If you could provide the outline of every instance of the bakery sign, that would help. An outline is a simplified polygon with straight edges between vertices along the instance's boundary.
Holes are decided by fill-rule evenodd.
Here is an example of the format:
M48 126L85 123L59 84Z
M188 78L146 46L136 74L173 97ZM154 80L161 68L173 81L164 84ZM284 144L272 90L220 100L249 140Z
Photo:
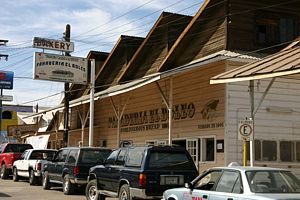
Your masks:
M74 50L74 44L73 42L69 42L60 40L46 39L47 38L34 37L33 42L33 47L35 48L39 48L53 50L67 52L73 52Z
M86 58L66 56L63 56L54 54L35 52L34 57L34 70L33 79L42 80L46 80L62 82L67 82L79 84L87 84L87 74L88 62Z

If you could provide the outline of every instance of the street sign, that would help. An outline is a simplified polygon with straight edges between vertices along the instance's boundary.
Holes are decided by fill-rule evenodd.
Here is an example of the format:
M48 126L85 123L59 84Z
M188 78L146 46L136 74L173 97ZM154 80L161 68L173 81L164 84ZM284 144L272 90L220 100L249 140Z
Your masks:
M13 81L14 73L10 71L0 71L0 89L13 89Z
M44 38L34 37L33 42L33 47L36 48L48 49L53 50L67 52L73 52L74 50L74 43L72 42L70 42L59 40L48 39Z
M238 139L241 140L253 140L253 120L241 120L239 121L238 130Z
M13 101L13 96L7 95L4 95L0 96L0 101Z
M34 79L43 80L57 81L62 82L67 82L79 84L87 84L87 76L88 62L86 58L56 55L57 54L50 54L35 52L34 61Z

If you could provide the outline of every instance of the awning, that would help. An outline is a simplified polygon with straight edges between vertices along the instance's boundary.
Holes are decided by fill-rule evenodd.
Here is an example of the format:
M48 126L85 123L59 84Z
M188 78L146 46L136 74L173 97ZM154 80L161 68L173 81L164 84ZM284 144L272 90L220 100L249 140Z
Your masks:
M193 61L184 65L178 67L164 72L152 74L132 81L127 83L122 84L110 87L105 90L95 93L94 97L94 101L117 95L131 91L164 78L172 76L181 73L197 68L203 65L223 60L231 60L244 62L247 61L247 62L255 60L259 60L260 58L239 53L225 50L220 51L215 53L201 58ZM90 95L86 95L77 99L70 101L69 106L73 107L90 102ZM62 104L58 106L26 117L25 118L31 117L40 116L47 112L56 112L64 109L64 105Z
M133 81L127 83L114 86L107 88L107 89L94 94L94 98L95 102L97 100L106 98L110 96L113 96L128 92L159 80L161 79L160 73L156 73ZM73 100L69 102L69 108L91 102L90 101L90 95L85 95L77 99ZM39 112L25 117L23 118L35 117L40 116L48 112L52 112L54 113L56 112L64 109L64 105L60 103L60 105L47 110L42 111L44 112Z
M286 49L277 53L271 55L259 61L254 62L240 67L220 74L211 78L210 80L210 84L214 84L223 83L243 81L260 79L271 78L281 76L291 75L295 74L300 73L300 45L295 47Z

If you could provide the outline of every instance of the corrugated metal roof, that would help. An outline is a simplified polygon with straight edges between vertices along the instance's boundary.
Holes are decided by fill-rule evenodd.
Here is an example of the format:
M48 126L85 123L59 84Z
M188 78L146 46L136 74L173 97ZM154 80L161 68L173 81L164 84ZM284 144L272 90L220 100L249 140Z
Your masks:
M300 73L300 46L294 46L296 47L289 48L269 56L259 61L253 62L240 67L220 74L211 78L210 82L211 84L222 83L242 81L269 78Z
M162 78L163 78L174 75L194 69L210 63L227 60L245 62L251 62L255 61L260 60L260 57L257 57L244 54L225 50L220 50L222 51L217 52L190 62L186 64L170 70L161 73Z

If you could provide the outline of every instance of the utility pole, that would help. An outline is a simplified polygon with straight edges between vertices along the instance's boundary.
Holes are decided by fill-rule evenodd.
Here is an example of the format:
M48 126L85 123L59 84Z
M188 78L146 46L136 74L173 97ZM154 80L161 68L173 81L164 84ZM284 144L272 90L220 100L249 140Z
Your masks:
M69 89L69 82L66 82L64 85L65 96L64 105L64 131L63 138L64 146L65 148L68 144L68 136L69 124L68 126L69 118L69 94L70 96ZM70 42L70 36L71 28L69 24L68 25L67 23L66 28L64 35L64 40L68 42ZM66 51L65 56L70 56L70 53Z
M2 112L3 108L2 110L3 105L2 100L3 92L3 88L1 88L1 89L0 93L1 91L0 107L0 134L1 136L2 128ZM0 39L0 46L6 46L6 44L8 41L9 40L4 40ZM8 55L6 55L0 54L0 61L3 56L7 62L8 58Z

